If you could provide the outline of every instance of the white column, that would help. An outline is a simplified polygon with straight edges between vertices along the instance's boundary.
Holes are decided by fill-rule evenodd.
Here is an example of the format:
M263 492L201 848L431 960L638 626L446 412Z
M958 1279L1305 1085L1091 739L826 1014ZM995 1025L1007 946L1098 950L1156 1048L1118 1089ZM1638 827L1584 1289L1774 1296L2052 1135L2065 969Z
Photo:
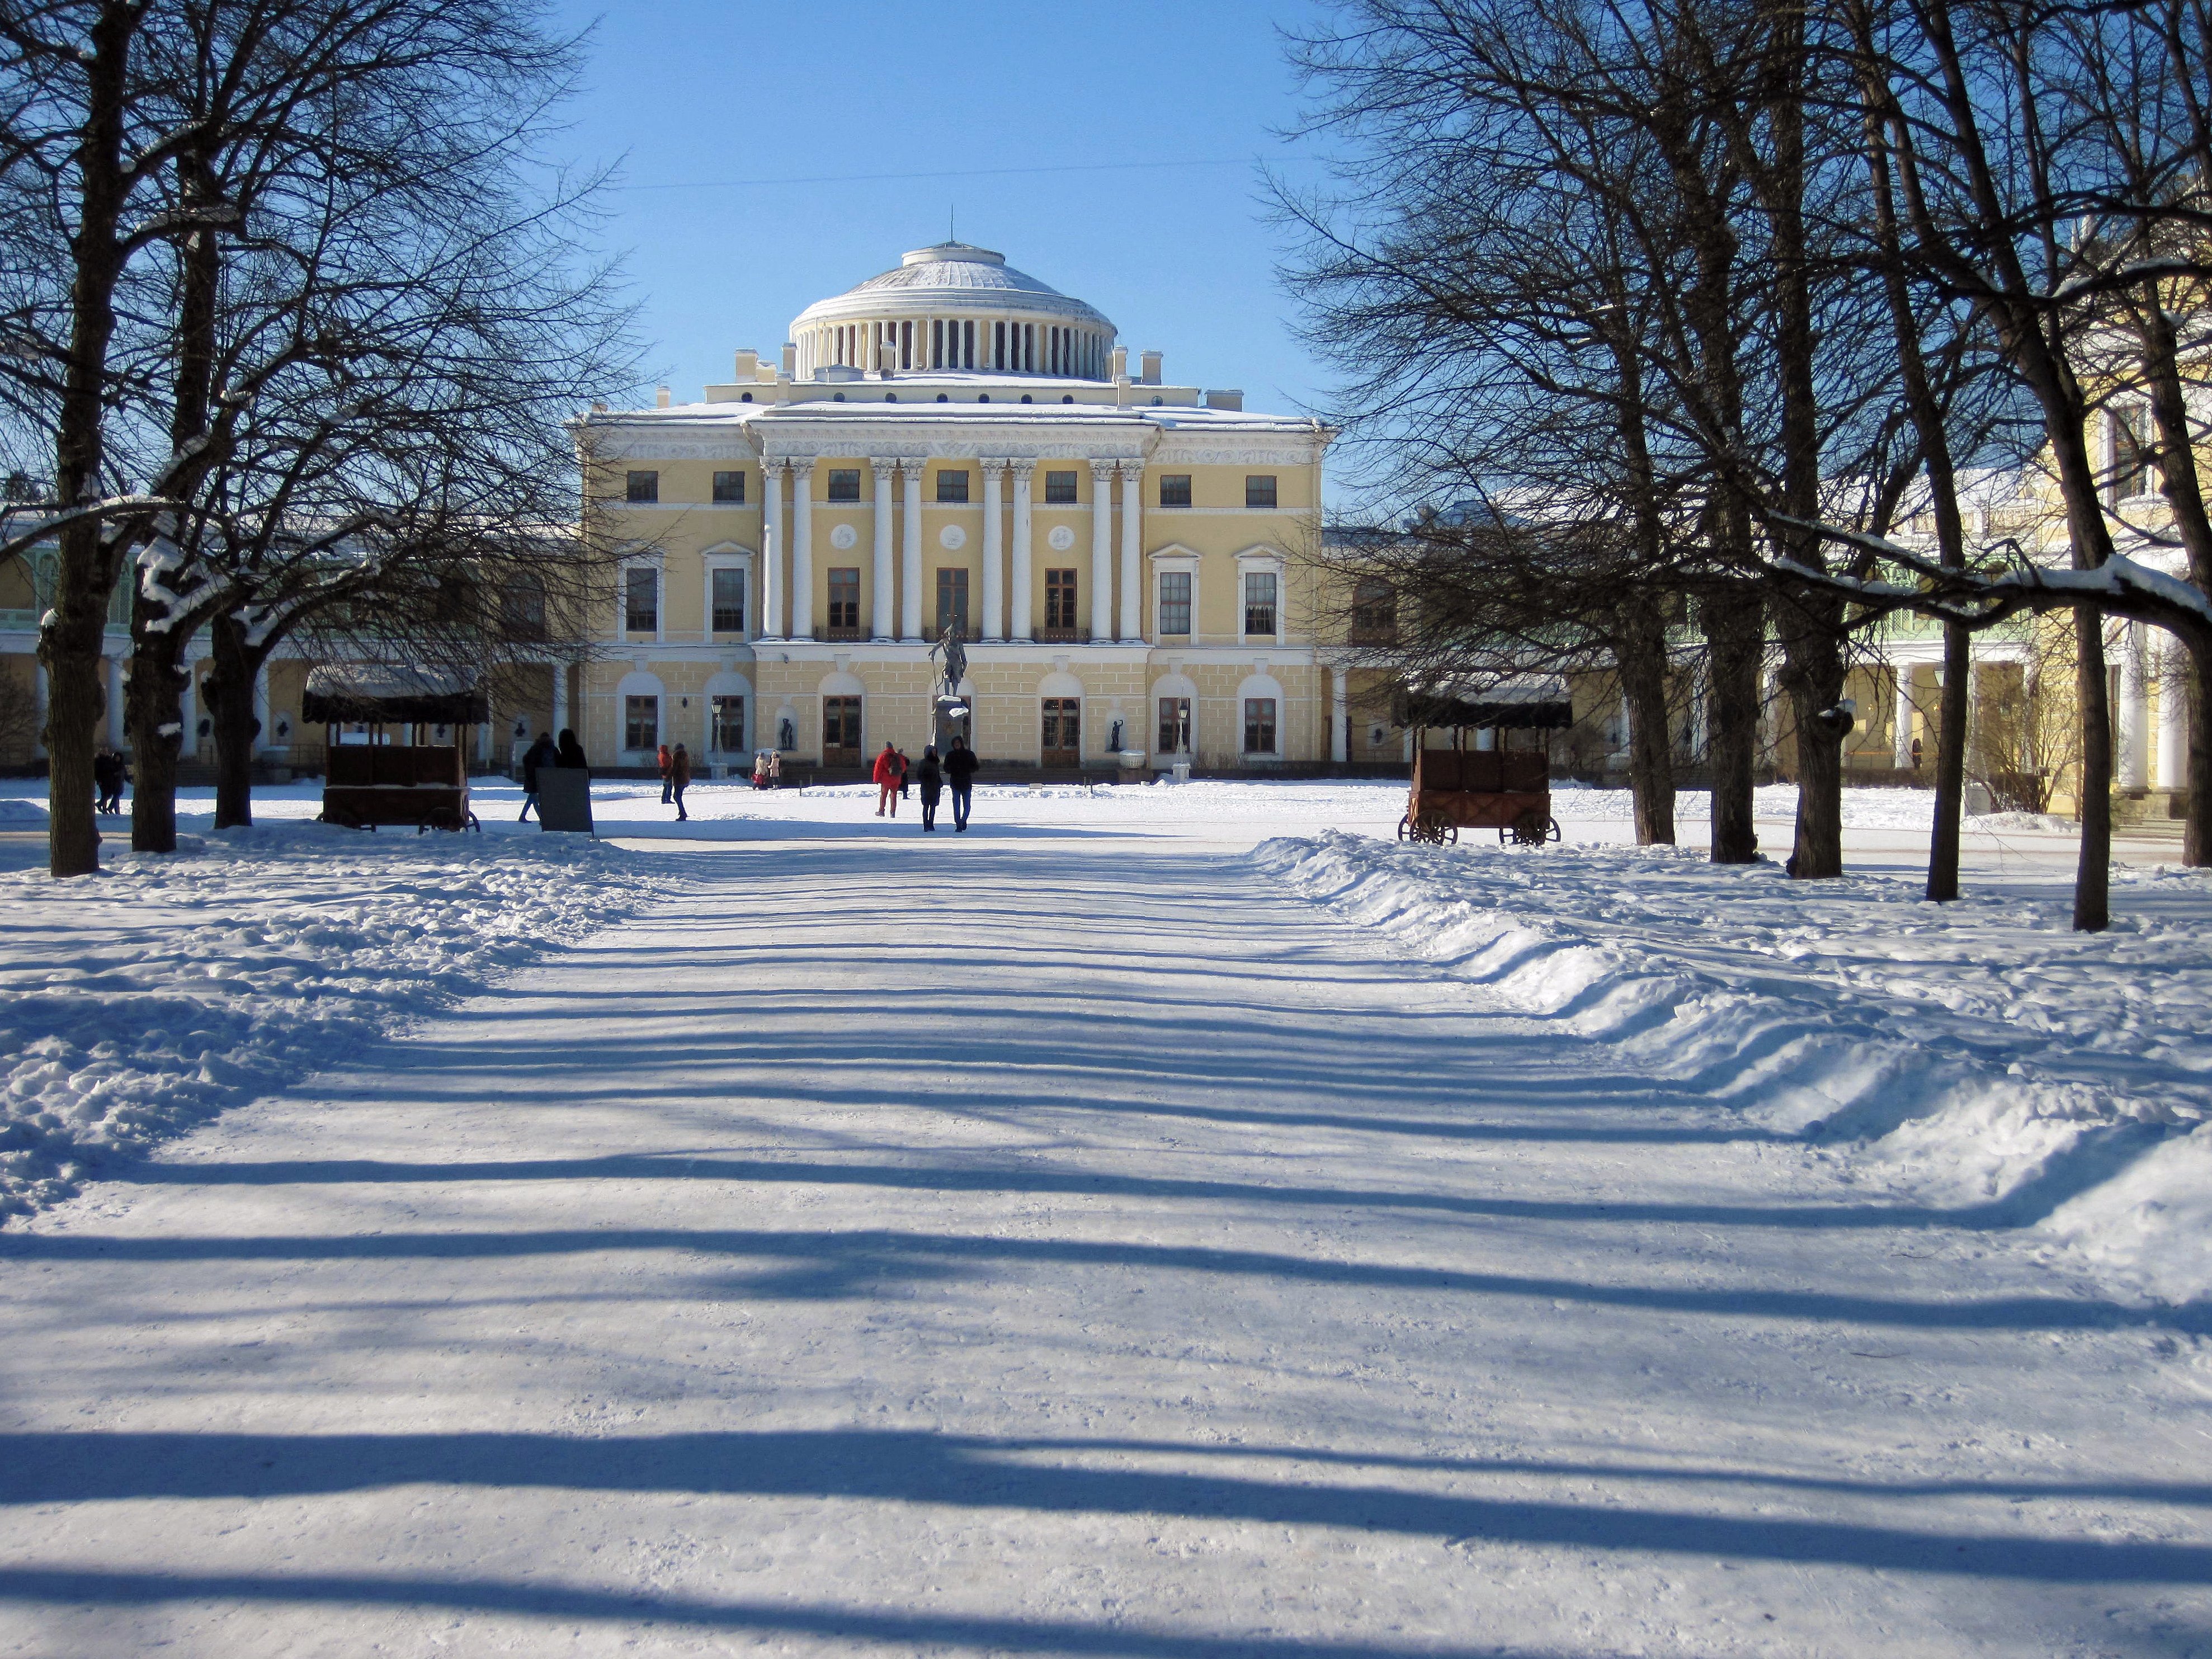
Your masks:
M253 714L258 729L251 746L251 751L257 754L270 744L272 737L270 694L265 662L255 677L252 691Z
M785 586L781 568L781 556L785 540L783 490L786 466L781 459L763 461L763 526L757 637L785 638L782 608Z
M883 641L895 637L896 609L894 580L892 494L896 476L896 464L891 460L872 460L873 490L873 584L869 633L872 639Z
M901 617L900 637L912 641L922 638L923 621L922 514L921 495L923 463L911 460L902 464L902 532Z
M1340 764L1349 763L1348 708L1348 671L1337 665L1331 670L1330 741L1330 760Z
M1003 476L1006 464L1003 460L984 459L980 462L983 476L983 518L981 604L982 614L980 637L987 641L1004 638L1004 560L1001 514Z
M50 700L50 686L48 671L40 661L34 665L33 755L44 758L48 753L44 739L47 721Z
M1141 637L1141 503L1144 463L1139 461L1121 463L1119 470L1121 480L1121 551L1120 580L1121 586L1117 638L1123 642L1138 642Z
M124 659L119 651L107 659L106 708L107 744L110 748L119 751L124 746L125 738Z
M2122 624L2120 637L2121 669L2119 787L2131 792L2146 790L2148 786L2148 683L2145 629L2141 623L2130 621Z
M1106 643L1113 638L1113 590L1112 501L1114 467L1109 462L1091 462L1091 471L1093 482L1090 588L1088 623L1092 643Z
M1010 584L1011 637L1018 641L1029 641L1034 637L1031 539L1033 461L1019 460L1010 463L1012 482L1012 580Z
M2179 642L2169 641L2160 659L2160 703L2157 727L2157 784L2163 790L2178 790L2187 787L2188 691L2186 653Z
M1901 663L1893 666L1893 763L1899 771L1911 769L1912 708L1911 665Z
M563 661L552 664L553 693L552 724L556 740L560 732L573 726L570 710L569 685L570 665Z
M811 495L814 463L811 459L796 459L791 463L793 483L790 631L792 637L803 640L813 637L812 610L813 585L811 509Z

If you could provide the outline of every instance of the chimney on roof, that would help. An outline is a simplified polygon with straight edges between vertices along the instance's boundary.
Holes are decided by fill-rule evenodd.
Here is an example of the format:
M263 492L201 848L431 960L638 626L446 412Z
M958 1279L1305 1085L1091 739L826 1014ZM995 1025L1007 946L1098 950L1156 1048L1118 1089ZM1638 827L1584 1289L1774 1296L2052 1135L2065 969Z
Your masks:
M655 400L655 407L659 409L667 409L672 405L672 390L667 385L656 387Z
M1163 359L1161 352L1155 350L1146 350L1140 355L1141 369L1139 383L1149 386L1160 385Z
M1109 368L1109 379L1117 382L1126 380L1127 374L1127 350L1126 347L1116 346L1111 352Z
M1243 394L1241 389L1207 390L1205 394L1205 404L1208 409L1235 411L1242 411L1243 405Z
M795 379L797 347L794 342L786 342L781 349L780 378L787 380Z
M744 349L735 352L733 380L739 382L754 382L757 380L758 353L755 350Z

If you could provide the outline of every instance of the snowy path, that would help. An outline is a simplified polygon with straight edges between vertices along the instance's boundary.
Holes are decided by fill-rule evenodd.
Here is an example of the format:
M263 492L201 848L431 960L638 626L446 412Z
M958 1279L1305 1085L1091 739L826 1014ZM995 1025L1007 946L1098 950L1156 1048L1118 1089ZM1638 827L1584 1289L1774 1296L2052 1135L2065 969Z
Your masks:
M2160 1654L2212 1652L2212 1492L2203 1343L2075 1291L2006 1236L1867 1206L1816 1153L1614 1070L1614 1056L1404 963L1200 839L1001 825L988 838L835 836L659 854L688 878L680 906L610 930L359 1067L239 1111L0 1240L0 1653L196 1655L847 1651L1350 1659L1401 1654Z

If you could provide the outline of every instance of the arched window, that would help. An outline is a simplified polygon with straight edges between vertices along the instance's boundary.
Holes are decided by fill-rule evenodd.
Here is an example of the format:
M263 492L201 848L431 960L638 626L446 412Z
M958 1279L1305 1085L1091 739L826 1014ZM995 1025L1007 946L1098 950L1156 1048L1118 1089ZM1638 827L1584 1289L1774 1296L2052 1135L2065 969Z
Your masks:
M978 396L977 402L983 404L990 403L990 398L988 393L982 393Z
M834 400L842 402L846 400L845 394L841 392L834 394ZM1156 398L1153 401L1157 404L1159 400Z
M949 394L939 392L935 398L938 403L949 403Z
M754 398L751 392L748 392L741 394L741 401L744 403L750 403L754 401Z
M884 401L888 403L896 403L899 400L896 392L890 392L885 394Z
M1064 394L1061 400L1062 404L1072 404L1075 400L1072 394Z
M1023 394L1019 400L1023 404L1030 404L1033 401L1030 394Z

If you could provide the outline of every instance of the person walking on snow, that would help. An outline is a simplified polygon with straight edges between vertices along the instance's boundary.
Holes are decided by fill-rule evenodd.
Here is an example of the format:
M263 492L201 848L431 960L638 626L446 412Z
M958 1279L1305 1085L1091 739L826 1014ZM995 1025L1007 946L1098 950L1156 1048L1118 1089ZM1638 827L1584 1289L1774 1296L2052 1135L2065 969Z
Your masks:
M543 768L558 764L556 749L550 733L541 732L535 743L526 753L522 761L523 783L526 796L517 822L527 821L532 809L538 805L538 774Z
M908 794L911 781L911 763L902 750L895 750L899 772L899 796L902 801Z
M104 747L95 756L93 765L96 794L95 811L101 814L118 814L121 810L121 793L127 779L127 769L123 756Z
M672 804L672 760L670 747L663 742L658 749L658 769L663 787L663 805Z
M887 741L874 763L872 775L878 788L878 803L876 816L884 816L887 804L891 817L896 817L902 770L894 744Z
M688 813L685 809L684 797L692 776L692 765L685 745L680 742L675 745L670 763L669 776L673 802L677 809L678 822L688 821Z
M585 752L573 728L564 728L561 731L555 762L556 766L562 769L588 770L588 762Z
M964 832L968 824L972 797L973 779L980 763L963 738L956 735L943 765L951 793L956 833Z
M919 787L923 833L933 832L934 820L942 791L944 775L936 748L931 745L926 747L923 755L915 769L914 778Z

